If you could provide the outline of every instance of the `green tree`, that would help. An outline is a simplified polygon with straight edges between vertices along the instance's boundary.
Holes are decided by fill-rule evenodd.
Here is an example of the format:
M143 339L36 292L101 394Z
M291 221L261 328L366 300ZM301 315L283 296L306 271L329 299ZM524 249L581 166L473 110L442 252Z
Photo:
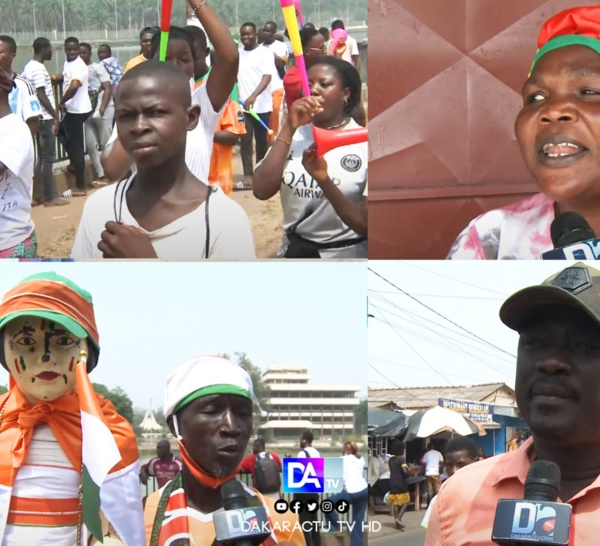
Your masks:
M1 385L0 386L0 395L5 393L7 392L7 388L5 386Z
M96 383L92 383L95 392L103 396L112 402L117 412L122 416L133 426L135 425L133 404L126 392L120 387L116 387L111 390L104 385Z
M262 379L262 372L261 368L254 364L250 359L245 352L235 352L233 358L226 354L220 355L230 360L231 360L244 368L250 375L253 383L254 393L263 411L268 411L268 400L270 397L270 389L264 383ZM258 412L255 412L254 421L254 430L256 431L264 419Z
M166 429L168 429L168 428L165 417L164 418L164 413L162 408L153 411L154 416L158 424Z
M365 398L360 401L359 405L355 408L354 412L355 424L355 430L361 435L367 434L368 424L368 400Z

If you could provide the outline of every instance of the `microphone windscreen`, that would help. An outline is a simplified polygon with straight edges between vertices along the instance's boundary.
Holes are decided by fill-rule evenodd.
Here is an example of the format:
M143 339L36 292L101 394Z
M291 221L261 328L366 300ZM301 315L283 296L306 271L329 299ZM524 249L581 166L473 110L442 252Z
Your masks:
M579 213L570 211L559 214L551 224L550 231L552 241L554 248L558 248L595 238L596 236L589 224Z
M524 498L530 500L541 500L551 502L556 502L560 489L561 474L560 469L557 464L552 461L540 459L533 462L528 472L525 483Z
M238 480L233 479L221 485L221 496L223 503L224 510L233 510L248 507L248 499L243 486Z

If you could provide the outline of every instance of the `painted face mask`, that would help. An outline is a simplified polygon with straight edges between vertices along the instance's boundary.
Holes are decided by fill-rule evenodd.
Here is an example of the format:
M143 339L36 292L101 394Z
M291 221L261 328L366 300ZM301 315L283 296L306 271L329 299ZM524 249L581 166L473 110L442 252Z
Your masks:
M9 372L20 390L33 405L38 401L51 401L71 392L75 385L75 369L81 350L89 351L87 339L80 339L60 324L38 317L25 315L14 319L6 325L4 336L4 351Z

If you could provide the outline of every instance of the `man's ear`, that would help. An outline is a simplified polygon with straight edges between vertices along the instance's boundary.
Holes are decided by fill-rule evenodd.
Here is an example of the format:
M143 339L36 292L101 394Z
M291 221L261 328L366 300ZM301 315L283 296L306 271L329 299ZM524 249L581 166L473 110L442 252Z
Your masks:
M193 105L188 108L187 113L188 118L187 131L193 131L197 126L199 121L200 113L200 107L196 105Z

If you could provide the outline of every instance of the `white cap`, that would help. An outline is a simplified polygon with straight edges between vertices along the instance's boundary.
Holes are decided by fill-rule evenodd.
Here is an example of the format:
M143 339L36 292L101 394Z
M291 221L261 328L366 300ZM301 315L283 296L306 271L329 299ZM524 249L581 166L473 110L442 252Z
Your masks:
M246 370L240 366L223 357L211 355L199 355L190 360L171 373L167 380L165 391L164 408L165 419L173 414L180 403L186 399L190 402L197 397L212 394L235 394L249 398L260 408L254 394L252 379ZM196 392L197 396L193 396Z

